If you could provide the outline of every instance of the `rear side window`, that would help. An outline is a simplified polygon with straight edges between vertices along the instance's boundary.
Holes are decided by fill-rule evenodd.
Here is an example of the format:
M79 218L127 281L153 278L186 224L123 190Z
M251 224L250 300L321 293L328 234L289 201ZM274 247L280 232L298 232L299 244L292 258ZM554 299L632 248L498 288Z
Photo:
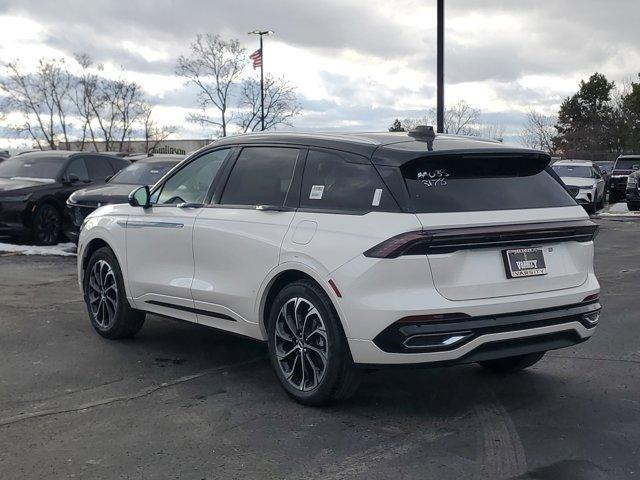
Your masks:
M417 213L458 212L519 209L571 206L576 203L563 186L553 177L548 166L548 157L537 155L450 155L418 158L403 165L401 169L412 202Z
M301 192L300 206L304 208L328 210L367 211L397 211L398 207L385 186L373 165L348 162L352 154L310 150L307 157Z
M265 205L276 206L283 206L288 192L291 185L299 150L294 148L264 147L248 147L243 149L238 158L230 175L221 198L221 204L249 206Z

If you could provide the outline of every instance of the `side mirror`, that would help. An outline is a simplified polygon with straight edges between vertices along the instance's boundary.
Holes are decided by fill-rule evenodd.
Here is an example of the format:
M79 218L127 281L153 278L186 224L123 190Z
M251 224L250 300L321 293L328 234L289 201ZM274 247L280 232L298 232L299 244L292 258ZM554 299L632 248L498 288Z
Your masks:
M130 193L128 200L129 205L135 207L139 207L146 208L150 207L150 192L149 187L145 185L138 188Z
M80 180L80 179L77 175L73 174L68 174L65 180L65 183L69 184L73 184L79 182Z

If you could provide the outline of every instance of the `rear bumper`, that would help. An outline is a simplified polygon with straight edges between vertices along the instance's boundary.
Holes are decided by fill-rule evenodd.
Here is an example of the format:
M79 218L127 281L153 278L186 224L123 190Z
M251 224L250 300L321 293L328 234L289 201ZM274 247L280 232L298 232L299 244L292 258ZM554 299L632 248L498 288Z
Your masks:
M371 341L350 339L349 344L355 362L363 364L459 364L545 351L570 346L587 340L595 331L601 308L597 300L587 303L537 311L516 312L504 315L473 317L462 320L448 321L396 322Z
M383 352L373 341L349 339L349 344L354 361L359 364L370 365L431 365L462 364L545 351L574 345L585 341L593 335L595 328L587 328L579 322L575 321L556 325L482 335L463 345L452 350L441 352L428 352L412 354L392 353Z

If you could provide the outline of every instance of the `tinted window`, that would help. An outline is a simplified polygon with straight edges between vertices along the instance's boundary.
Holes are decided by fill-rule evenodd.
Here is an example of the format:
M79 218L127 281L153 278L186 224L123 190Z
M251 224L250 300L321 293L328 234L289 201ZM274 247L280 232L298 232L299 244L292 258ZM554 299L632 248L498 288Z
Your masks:
M419 158L405 164L401 168L410 196L418 213L501 210L555 207L576 205L573 198L547 169L548 157L515 155L493 156L488 155L466 156L451 155Z
M23 155L22 156L6 159L0 163L0 178L6 178L21 177L45 179L56 179L67 159L66 157L47 157Z
M89 179L93 181L105 181L106 178L113 175L114 171L107 158L90 157L85 159L86 166L88 171Z
M109 161L115 173L130 165L132 163L129 161L121 158L117 158L109 157Z
M108 183L143 185L153 185L172 168L179 162L136 162L123 169L112 178Z
M155 193L151 202L161 204L198 203L204 203L208 192L216 175L224 161L230 149L223 149L205 154L192 161L176 172L168 179L164 183L160 191L159 199Z
M385 187L374 167L370 164L351 163L346 160L357 158L351 154L327 152L311 150L308 155L303 180L300 203L300 207L317 209L363 211L397 209L395 202Z
M290 148L256 147L252 147L243 149L230 175L221 199L221 204L238 205L269 205L282 206L284 202L291 183L299 150Z
M67 178L73 175L81 181L89 181L89 177L87 169L85 162L83 158L73 158L67 167L66 174Z
M637 158L618 159L615 165L615 169L630 170L636 170L640 169L640 157Z

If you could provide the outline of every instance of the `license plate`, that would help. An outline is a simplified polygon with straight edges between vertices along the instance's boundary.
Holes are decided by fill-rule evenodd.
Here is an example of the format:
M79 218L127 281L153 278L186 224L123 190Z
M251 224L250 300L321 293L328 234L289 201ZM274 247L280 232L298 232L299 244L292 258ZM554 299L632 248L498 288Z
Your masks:
M547 270L542 248L520 248L522 249L502 250L507 278L516 278L545 275L547 274Z

